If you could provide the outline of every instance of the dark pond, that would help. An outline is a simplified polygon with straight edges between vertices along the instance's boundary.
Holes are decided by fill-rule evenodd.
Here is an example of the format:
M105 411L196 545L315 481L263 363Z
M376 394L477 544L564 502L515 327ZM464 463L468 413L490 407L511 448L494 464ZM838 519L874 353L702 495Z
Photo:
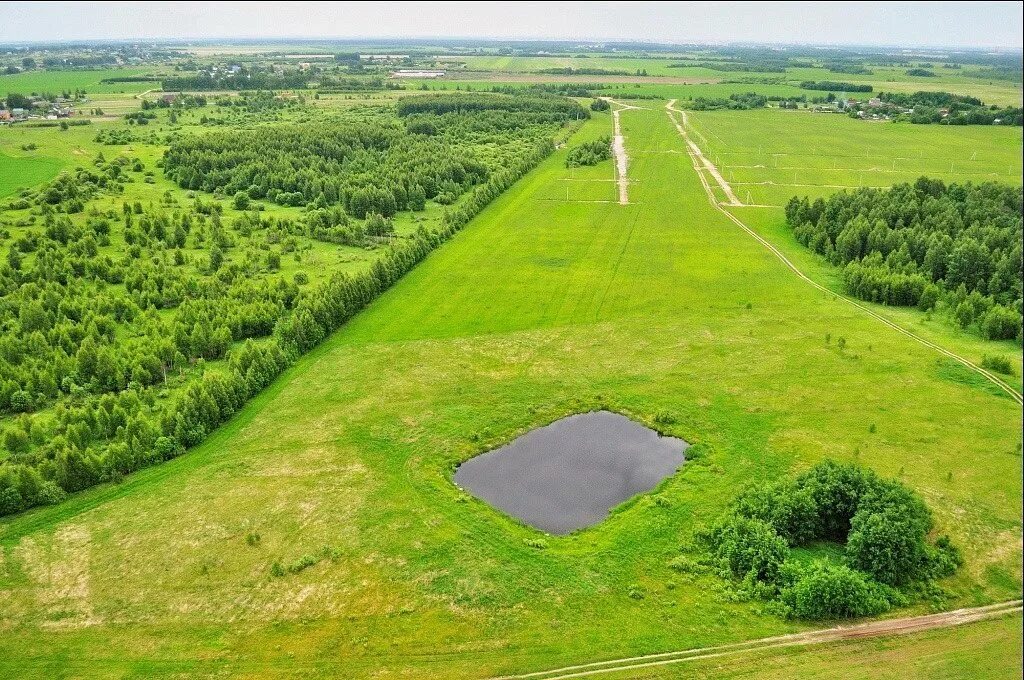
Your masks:
M459 466L453 479L457 485L494 506L534 527L552 534L563 534L598 523L606 518L610 509L637 494L651 489L682 466L688 444L681 439L661 436L656 432L619 414L606 411L598 411L570 416L528 433L502 447L476 457Z

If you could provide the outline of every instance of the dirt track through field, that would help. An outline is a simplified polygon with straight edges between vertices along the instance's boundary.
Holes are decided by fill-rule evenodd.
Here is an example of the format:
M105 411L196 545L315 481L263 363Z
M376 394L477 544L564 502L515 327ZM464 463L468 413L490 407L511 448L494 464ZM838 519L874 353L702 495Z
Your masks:
M621 130L620 111L639 108L617 102L609 98L605 98L613 107L612 114L614 126L613 150L618 188L619 202L622 206L628 204L628 180L627 176L628 158L625 150L624 137Z
M670 116L677 129L690 149L691 156L701 163L706 170L711 174L728 199L727 205L740 206L744 205L735 194L729 184L720 173L716 166L704 156L700 148L686 133L684 127L688 122L685 111L673 107L676 100L671 100L666 108L681 115L682 125Z
M814 645L864 639L905 635L966 624L1022 612L1022 600L1015 600L981 607L968 608L935 614L877 621L850 626L842 626L723 645L607 660L512 676L505 676L494 680L562 680L643 669L727 656L731 656L777 648Z
M855 307L889 327L959 363L989 380L1019 404L1024 406L1024 395L997 375L961 356L934 343L891 321L858 301L831 290L813 280L804 273L776 247L749 227L719 203L703 171L711 165L688 136L684 127L686 123L685 113L674 107L676 100L672 99L666 106L666 112L680 134L691 149L690 154L694 168L705 190L712 205L735 224L764 246L800 278L818 290L834 296ZM683 124L677 121L673 113L681 114ZM709 170L709 174L718 179L720 175Z

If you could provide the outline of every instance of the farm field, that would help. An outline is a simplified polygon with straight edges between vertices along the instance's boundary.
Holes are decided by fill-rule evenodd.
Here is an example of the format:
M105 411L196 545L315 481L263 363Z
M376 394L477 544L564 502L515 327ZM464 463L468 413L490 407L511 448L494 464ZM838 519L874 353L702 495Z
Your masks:
M0 198L4 198L22 188L26 188L37 185L54 177L63 165L60 161L52 158L23 155L15 157L0 153Z
M610 161L592 171L597 187L563 198L565 149L543 163L352 322L299 362L204 444L182 457L50 507L0 520L0 599L6 615L0 665L27 677L48 677L58 670L115 676L206 673L376 676L385 671L409 677L488 677L604 658L715 644L800 630L810 625L777 618L755 604L729 602L718 578L676 573L667 565L697 528L720 514L742 485L804 468L826 457L855 461L905 483L928 499L939 525L964 550L965 568L946 582L943 609L1018 597L1021 589L1020 407L926 349L801 281L710 205L661 101L639 101L621 116L630 163L630 205L586 202L613 176ZM693 459L653 494L629 502L592 529L560 538L544 537L459 492L449 480L456 463L564 415L601 406L649 423L661 412L671 416L663 429L698 446ZM1012 637L1014 626L1001 621L979 629L950 664L971 662L979 636ZM777 675L789 668L827 668L827 656L783 656ZM570 144L611 133L606 114L587 123ZM325 555L297 573L272 576L273 562L291 563L306 555ZM977 341L948 334L953 350L974 353ZM697 113L697 126L714 116Z
M814 280L838 292L844 292L840 270L798 244L784 218L783 204L793 196L823 197L859 186L884 187L896 182L912 182L922 175L940 178L947 182L1021 182L1021 135L1019 129L928 127L857 121L842 116L777 110L728 112L688 112L688 129L708 159L714 163L744 206L724 207L779 248ZM1010 358L1016 372L1006 380L1021 389L1021 354L1016 343L987 341L912 309L870 304L879 313L943 346L960 346L975 361L995 350ZM712 181L717 200L725 202L724 192ZM994 169L1007 166L1006 178ZM763 130L769 134L753 134L751 130Z
M135 93L158 87L160 83L148 82L125 82L103 83L104 79L146 76L157 74L160 69L148 68L107 68L103 69L66 71L68 70L40 71L0 75L0 96L13 92L24 94L50 92L73 91L77 89L84 90L88 94Z
M689 111L688 120L705 155L713 161L744 203L783 206L793 195L826 196L842 189L863 186L883 187L902 182L912 182L923 175L949 182L997 181L1020 184L1022 175L1022 134L1019 128L975 126L930 126L854 120L848 116L804 111L757 110L753 111Z
M905 75L906 68L871 65L870 74L836 73L824 68L789 67L784 72L728 71L687 64L687 59L696 63L714 61L713 57L689 54L675 58L668 56L653 59L636 57L630 58L596 54L587 56L545 57L523 57L496 55L478 56L437 56L436 61L440 66L448 63L471 72L492 72L490 78L499 79L501 74L536 74L557 80L554 76L539 73L548 69L598 69L635 73L644 72L654 83L659 78L690 78L711 80L778 79L794 86L805 80L827 80L871 84L875 91L912 92L922 90L945 91L976 96L989 104L1020 106L1023 96L1021 85L1010 80L994 80L959 69L950 69L941 64L931 64L934 77L917 77ZM588 76L598 82L606 82L611 76Z

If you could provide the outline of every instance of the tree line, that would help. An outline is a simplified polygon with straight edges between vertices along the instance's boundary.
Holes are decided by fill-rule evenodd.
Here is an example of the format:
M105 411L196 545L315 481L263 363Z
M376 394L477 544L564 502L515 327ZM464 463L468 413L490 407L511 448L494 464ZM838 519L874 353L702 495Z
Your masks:
M860 299L892 305L913 306L946 314L963 328L972 328L989 339L1021 339L1022 315L1022 187L990 182L979 184L949 184L922 177L913 184L899 184L887 190L866 188L840 192L826 199L791 198L786 207L786 220L798 241L842 268L846 290Z
M749 92L740 94L732 94L727 98L718 98L696 97L689 103L689 108L696 111L719 110L744 110L765 108L769 97Z
M802 81L799 86L801 89L840 92L873 92L873 87L868 84L858 84L846 82L832 81Z

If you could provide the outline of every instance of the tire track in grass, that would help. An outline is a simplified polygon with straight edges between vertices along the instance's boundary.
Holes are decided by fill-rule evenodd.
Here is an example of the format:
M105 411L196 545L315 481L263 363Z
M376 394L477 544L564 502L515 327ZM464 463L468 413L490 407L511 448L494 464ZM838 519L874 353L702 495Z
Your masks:
M858 309L892 329L931 349L981 375L994 384L1020 405L1024 405L1024 396L1012 386L992 372L957 354L895 323L856 300L836 292L813 280L805 274L773 244L750 228L737 217L723 207L715 198L713 190L702 170L698 157L707 165L709 161L701 154L697 151L690 153L694 169L698 175L712 206L765 247L798 277L818 290L831 295ZM676 100L672 99L666 106L666 112L680 134L691 149L696 146L688 137L684 128L686 120L685 113L674 106ZM680 114L684 124L677 121L673 113ZM717 179L717 173L709 173Z
M899 636L968 624L1022 612L1022 600L1013 600L995 604L940 613L876 621L848 626L841 626L714 646L681 650L566 666L559 668L517 675L503 676L492 680L561 680L644 669L786 647L807 646L864 639Z

